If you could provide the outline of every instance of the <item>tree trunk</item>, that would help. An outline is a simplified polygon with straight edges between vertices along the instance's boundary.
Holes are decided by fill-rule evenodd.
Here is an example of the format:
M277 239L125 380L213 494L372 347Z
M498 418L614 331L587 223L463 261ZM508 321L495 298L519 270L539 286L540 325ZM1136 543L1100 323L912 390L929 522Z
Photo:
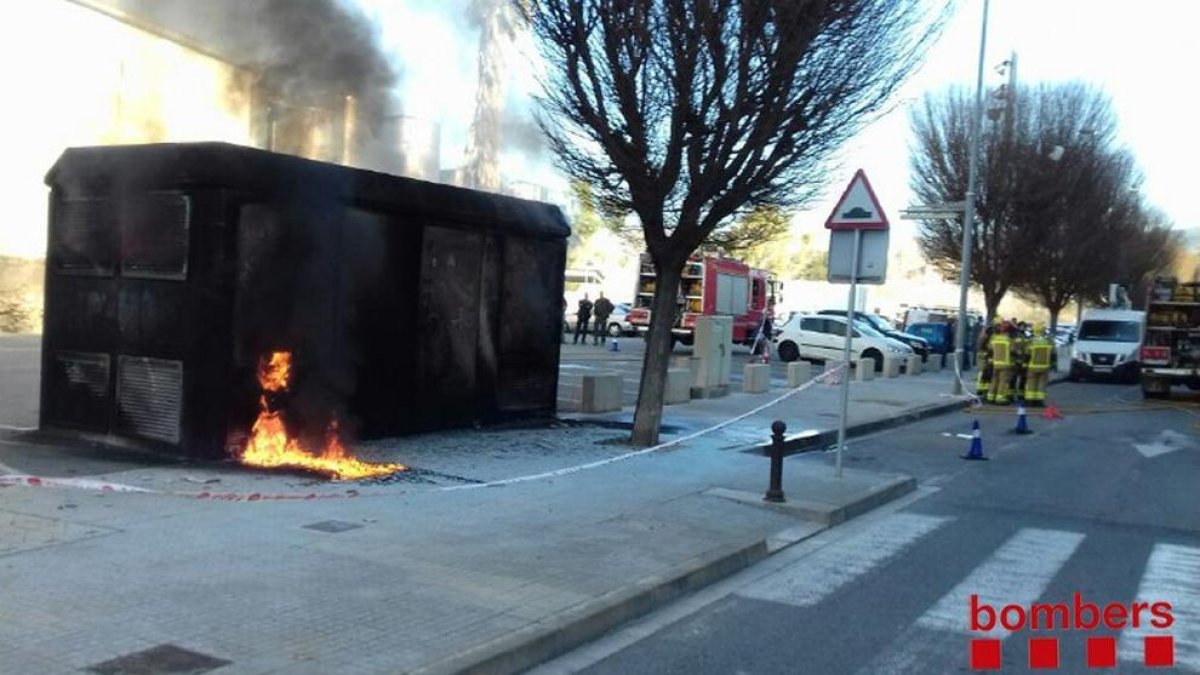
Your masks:
M997 317L998 313L998 306L1001 300L1001 297L996 297L985 292L985 305L987 314L986 319L985 326L992 325Z
M643 363L638 401L636 407L631 441L634 445L645 447L656 445L659 438L667 372L669 365L672 343L672 331L676 318L676 305L683 265L660 265L656 262L656 288L652 303L650 328Z
M1052 340L1056 334L1056 330L1058 325L1058 321L1062 306L1057 307L1047 307L1050 315L1050 334Z

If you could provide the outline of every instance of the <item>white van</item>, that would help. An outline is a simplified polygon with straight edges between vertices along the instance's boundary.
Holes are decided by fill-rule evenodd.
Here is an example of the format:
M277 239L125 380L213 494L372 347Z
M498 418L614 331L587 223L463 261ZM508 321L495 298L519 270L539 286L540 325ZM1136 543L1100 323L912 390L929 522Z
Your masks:
M1141 311L1110 309L1098 309L1084 312L1071 353L1070 379L1075 380L1095 376L1116 378L1133 383L1138 380L1140 371L1140 349L1145 334L1146 314Z

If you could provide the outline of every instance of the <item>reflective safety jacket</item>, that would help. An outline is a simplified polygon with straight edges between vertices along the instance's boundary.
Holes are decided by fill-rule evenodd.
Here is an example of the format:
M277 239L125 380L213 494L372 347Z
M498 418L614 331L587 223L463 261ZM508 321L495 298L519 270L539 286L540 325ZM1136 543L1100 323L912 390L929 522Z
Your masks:
M995 334L990 341L993 367L1002 368L1008 368L1012 366L1012 341L1007 335L1001 334Z
M1029 369L1038 371L1049 370L1051 366L1051 360L1053 348L1053 344L1049 339L1042 337L1036 337L1030 342L1029 349L1029 358L1028 365Z

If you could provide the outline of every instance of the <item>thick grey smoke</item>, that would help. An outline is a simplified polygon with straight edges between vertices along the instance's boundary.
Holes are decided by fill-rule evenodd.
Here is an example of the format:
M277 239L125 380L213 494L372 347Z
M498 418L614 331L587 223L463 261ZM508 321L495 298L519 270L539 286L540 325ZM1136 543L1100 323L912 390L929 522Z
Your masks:
M357 7L345 0L88 0L93 3L108 6L144 26L182 40L217 57L253 71L257 75L256 94L278 110L312 108L343 112L345 95L357 97L358 115L367 131L395 107L394 94L400 75L391 57L380 47L379 27Z
M350 94L360 97L360 110L370 118L379 118L387 111L399 75L388 57L378 48L378 28L357 9L336 0L257 0L260 6L253 31L263 37L253 48L253 61L269 85L278 89L286 99L303 103L307 97L317 103Z

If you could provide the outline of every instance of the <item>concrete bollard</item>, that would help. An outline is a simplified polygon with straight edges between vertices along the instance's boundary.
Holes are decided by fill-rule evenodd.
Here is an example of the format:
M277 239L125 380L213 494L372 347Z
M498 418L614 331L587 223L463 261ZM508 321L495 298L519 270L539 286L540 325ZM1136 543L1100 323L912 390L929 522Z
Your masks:
M930 354L927 361L923 364L923 368L928 371L934 373L940 372L942 369L942 355L938 354Z
M787 372L788 388L797 388L812 379L812 364L806 361L796 361L788 363Z
M763 393L769 391L770 377L770 366L766 364L746 364L743 369L743 391L746 393Z
M598 373L586 374L582 376L581 412L590 413L598 413L616 411L621 410L622 379L620 375L615 373L599 372Z
M664 398L664 404L669 405L689 402L691 398L692 371L688 368L674 367L668 368Z
M920 375L922 370L922 364L920 356L914 354L907 357L907 374L913 376Z
M889 357L884 358L883 376L886 378L894 378L899 377L901 360L898 357Z
M865 358L859 360L855 368L855 376L857 381L861 382L865 382L873 380L875 376L875 362L873 359Z

